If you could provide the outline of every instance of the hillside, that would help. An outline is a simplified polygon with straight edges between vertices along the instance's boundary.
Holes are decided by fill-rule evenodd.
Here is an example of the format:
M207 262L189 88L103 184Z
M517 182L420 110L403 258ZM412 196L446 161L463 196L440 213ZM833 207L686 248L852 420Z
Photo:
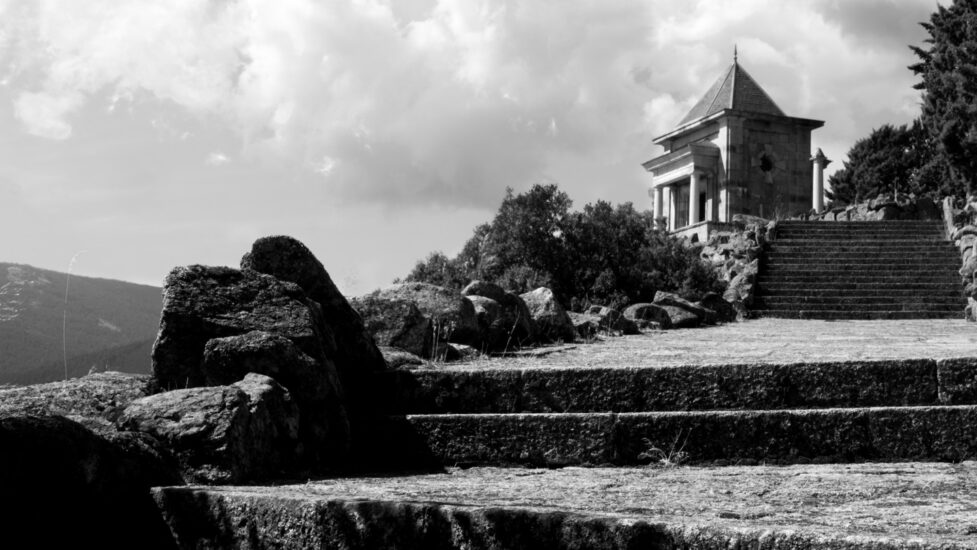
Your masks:
M157 330L161 306L161 288L112 280L71 275L67 306L64 299L68 274L20 264L0 263L0 383L30 384L60 379L64 377L63 347L66 351L69 377L82 376L92 369L147 373L150 368L150 351ZM63 315L67 312L63 344Z

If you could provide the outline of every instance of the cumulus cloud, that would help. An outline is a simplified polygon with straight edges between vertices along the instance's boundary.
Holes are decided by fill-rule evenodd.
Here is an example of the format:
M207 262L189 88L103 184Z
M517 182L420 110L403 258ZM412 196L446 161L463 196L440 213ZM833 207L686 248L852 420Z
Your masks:
M933 9L932 0L844 2L837 0L810 0L786 3L767 0L598 0L521 2L513 0L231 0L115 1L8 0L0 5L0 76L15 92L14 114L28 132L51 139L67 139L82 104L111 96L110 110L125 102L165 101L207 120L218 120L237 133L241 155L269 164L300 168L335 196L351 200L425 204L484 205L496 204L505 185L521 186L554 172L550 160L563 156L635 166L635 181L643 177L637 164L655 154L649 139L671 129L730 61L733 43L740 46L741 61L789 114L829 120L819 138L841 155L852 141L883 122L914 117L918 97L907 69L909 52L900 42L919 43L923 32L914 25ZM224 162L212 156L207 164Z

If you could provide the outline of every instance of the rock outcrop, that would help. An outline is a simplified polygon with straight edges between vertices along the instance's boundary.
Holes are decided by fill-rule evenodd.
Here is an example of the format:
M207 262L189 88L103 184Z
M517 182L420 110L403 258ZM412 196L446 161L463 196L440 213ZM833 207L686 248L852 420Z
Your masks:
M337 370L350 406L370 401L369 375L385 370L385 363L377 345L366 330L362 318L340 292L322 264L303 243L289 236L272 236L257 239L241 261L241 270L252 270L273 276L280 280L294 283L304 289L306 296L320 305L324 321L332 335L335 351L329 355Z
M299 409L285 389L269 377L251 373L239 382L228 386L208 386L169 391L136 400L127 407L117 421L119 429L146 433L159 440L177 456L188 480L198 483L239 483L292 473L302 451L299 436Z
M562 305L556 299L552 291L544 286L519 296L526 305L535 324L539 340L555 342L572 342L576 335L574 326Z
M153 351L153 378L162 389L191 388L210 385L215 376L224 383L233 382L231 374L243 375L249 362L259 368L269 368L268 362L287 355L292 361L273 368L288 389L296 388L297 394L307 396L297 385L307 385L318 390L315 403L323 408L305 411L310 423L304 423L302 431L308 460L313 464L336 464L342 462L350 446L350 435L343 390L333 358L338 350L332 329L324 320L321 307L296 284L254 271L217 267L192 266L175 268L166 279L160 329ZM295 348L290 348L277 340L256 336L212 344L205 370L205 351L210 340L242 336L257 331L289 340ZM248 360L249 345L254 357ZM308 404L304 398L299 405Z
M0 414L0 519L8 528L7 541L14 546L17 539L36 548L173 549L174 545L170 534L150 496L149 489L154 486L176 485L182 483L176 469L156 447L154 442L139 434L119 433L110 438L97 434L79 423L60 416Z

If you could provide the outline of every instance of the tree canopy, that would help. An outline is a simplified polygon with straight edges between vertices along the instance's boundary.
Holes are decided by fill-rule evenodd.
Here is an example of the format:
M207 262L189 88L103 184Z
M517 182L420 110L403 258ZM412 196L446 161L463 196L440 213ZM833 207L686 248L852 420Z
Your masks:
M542 286L549 286L564 303L577 310L593 304L621 307L630 303L652 301L657 290L672 291L696 300L708 291L722 291L722 284L710 267L699 259L698 250L664 232L655 230L651 212L638 212L630 202L615 206L605 201L587 205L579 212L570 212L572 203L567 195L551 184L535 186L525 193L515 194L509 188L495 217L490 223L477 226L457 257L450 259L438 251L418 263L405 279L459 288L470 280L479 279L494 282L512 291L523 292Z
M977 0L955 0L949 7L938 6L928 22L921 23L928 33L925 47L910 46L920 60L909 68L923 79L916 86L922 93L923 100L921 121L933 149L933 157L926 169L930 176L944 179L948 191L958 195L971 192L977 176Z

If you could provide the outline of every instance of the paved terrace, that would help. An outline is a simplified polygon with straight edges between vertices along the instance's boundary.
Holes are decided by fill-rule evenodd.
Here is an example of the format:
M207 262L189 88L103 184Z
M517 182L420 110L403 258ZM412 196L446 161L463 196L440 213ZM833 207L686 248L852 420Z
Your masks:
M249 548L295 547L406 548L749 548L877 550L977 548L977 455L952 463L920 462L825 464L698 466L652 464L644 467L547 469L478 467L418 475L331 479L274 487L180 487L156 489L156 497L164 511L175 512L185 540L233 541ZM684 365L739 365L961 358L977 357L977 325L958 320L832 321L763 319L717 327L649 333L588 344L548 348L544 356L483 359L452 366L448 370L613 367L674 367ZM202 518L211 518L201 531L193 526ZM394 443L388 451L394 455L401 451Z
M641 367L695 365L750 364L777 364L803 362L831 362L857 360L916 359L938 359L977 356L977 324L959 320L849 320L827 321L764 318L712 327L649 332L639 335L608 339L603 342L555 348L545 356L484 359L454 365L449 368L494 367L568 367L601 366Z

